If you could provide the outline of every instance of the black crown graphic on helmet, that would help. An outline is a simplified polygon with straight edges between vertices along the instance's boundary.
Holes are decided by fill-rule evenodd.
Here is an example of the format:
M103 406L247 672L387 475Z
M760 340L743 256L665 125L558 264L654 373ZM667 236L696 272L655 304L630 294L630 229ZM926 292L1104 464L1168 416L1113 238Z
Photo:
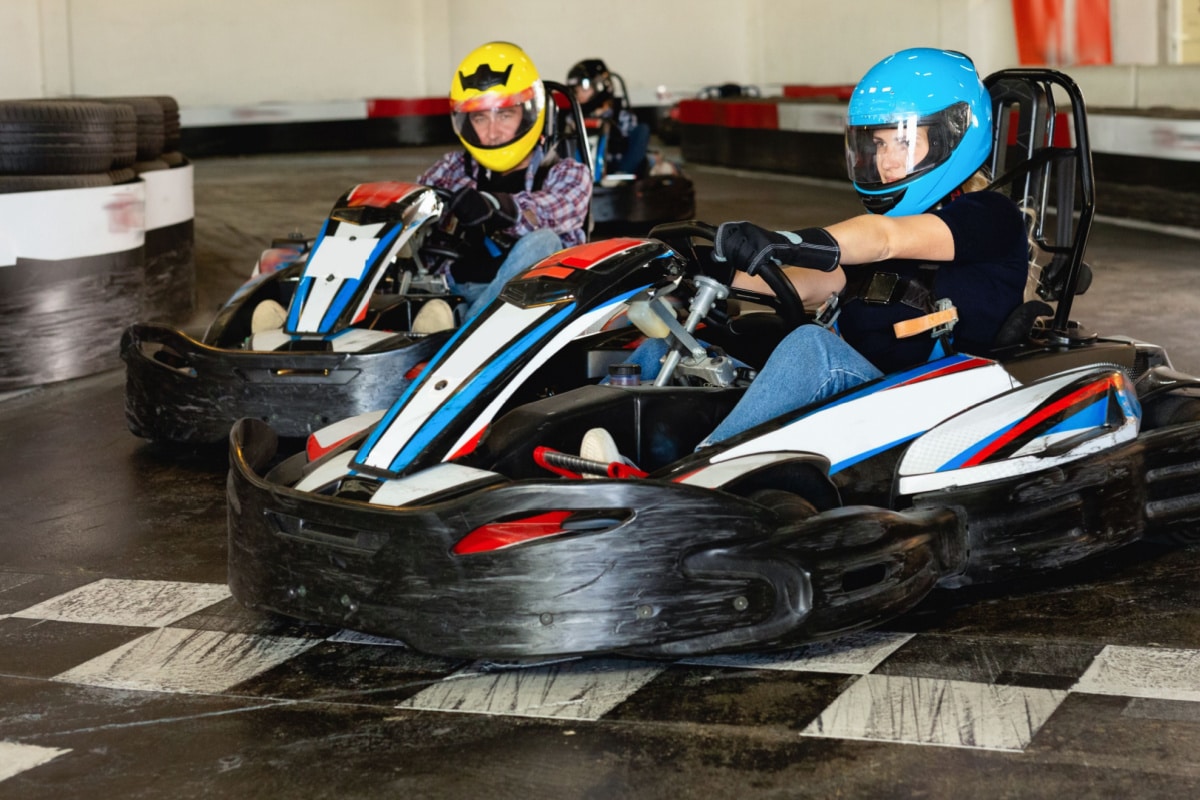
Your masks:
M472 75L466 76L460 70L458 74L461 86L465 90L472 89L482 92L494 86L506 84L513 67L512 63L502 72L495 71L487 64L481 64Z

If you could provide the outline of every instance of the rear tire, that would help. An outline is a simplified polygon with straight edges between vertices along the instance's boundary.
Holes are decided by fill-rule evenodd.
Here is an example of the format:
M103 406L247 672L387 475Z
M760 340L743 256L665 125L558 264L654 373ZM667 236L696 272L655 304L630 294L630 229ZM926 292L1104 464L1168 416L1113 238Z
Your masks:
M779 516L783 520L789 522L799 522L817 514L818 510L811 502L801 496L785 490L775 489L762 489L753 493L749 499L768 508Z

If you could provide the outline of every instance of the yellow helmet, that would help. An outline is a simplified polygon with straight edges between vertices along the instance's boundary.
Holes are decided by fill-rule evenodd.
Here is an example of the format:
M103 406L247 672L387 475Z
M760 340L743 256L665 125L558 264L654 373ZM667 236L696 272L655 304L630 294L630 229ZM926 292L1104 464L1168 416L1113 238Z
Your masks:
M521 48L507 42L491 42L472 51L461 63L452 82L450 96L452 124L456 134L478 163L494 172L506 172L515 168L531 153L542 134L546 110L544 89L535 66Z

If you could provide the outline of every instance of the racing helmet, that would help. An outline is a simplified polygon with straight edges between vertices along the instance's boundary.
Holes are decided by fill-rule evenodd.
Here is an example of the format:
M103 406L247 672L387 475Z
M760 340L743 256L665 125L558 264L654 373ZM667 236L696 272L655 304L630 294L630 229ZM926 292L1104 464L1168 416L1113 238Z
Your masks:
M895 53L872 67L855 87L848 106L845 149L849 175L867 211L896 216L924 213L954 191L983 165L991 151L992 117L990 97L969 57L959 52L929 48L912 48Z
M515 168L531 153L542 135L546 112L545 90L535 66L521 48L506 42L491 42L472 51L460 64L452 81L450 96L452 127L472 157L485 168L497 172L506 172ZM512 119L515 114L518 118L515 131L506 141L496 142L483 140L476 125L503 119Z
M592 89L594 94L585 102L581 103L581 108L584 114L588 115L605 103L613 98L613 85L611 75L604 61L600 59L584 59L575 64L568 72L566 83L574 94L577 88Z

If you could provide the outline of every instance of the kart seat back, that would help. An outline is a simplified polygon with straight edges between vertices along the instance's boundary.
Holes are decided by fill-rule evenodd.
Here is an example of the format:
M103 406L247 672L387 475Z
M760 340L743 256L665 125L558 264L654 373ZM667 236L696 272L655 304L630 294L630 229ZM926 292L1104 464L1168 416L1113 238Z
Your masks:
M1012 327L1026 320L1031 324L1047 306L1035 304L1037 299L1054 304L1053 319L1040 334L1067 345L1072 340L1069 316L1073 299L1089 285L1092 273L1083 258L1094 212L1095 189L1084 99L1075 82L1064 74L1051 69L1019 69L1000 70L984 79L993 103L993 144L988 166L994 178L991 188L1009 195L1027 215L1031 252L1031 290L1026 297L1033 302L1019 308L1010 321ZM1022 338L1006 324L1004 338Z

